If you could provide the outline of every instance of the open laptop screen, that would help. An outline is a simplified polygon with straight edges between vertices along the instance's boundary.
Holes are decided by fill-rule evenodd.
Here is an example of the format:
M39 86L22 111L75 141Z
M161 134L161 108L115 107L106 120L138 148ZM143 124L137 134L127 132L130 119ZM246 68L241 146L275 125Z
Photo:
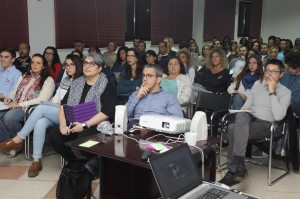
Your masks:
M191 190L202 183L202 179L195 165L188 145L186 143L181 145L161 154L150 157L150 165L160 191L163 198L171 198L169 199L177 198L187 192Z

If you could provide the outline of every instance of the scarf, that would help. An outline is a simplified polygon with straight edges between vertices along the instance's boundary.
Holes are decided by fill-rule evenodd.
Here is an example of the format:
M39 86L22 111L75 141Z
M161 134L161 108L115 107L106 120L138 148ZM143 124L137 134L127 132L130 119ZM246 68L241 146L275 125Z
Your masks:
M249 73L247 73L242 79L242 83L244 87L246 90L250 90L254 84L256 80L257 81L258 80L258 76L256 74L252 75Z
M37 98L39 95L41 90L42 89L38 87L38 85L41 79L41 76L39 75L35 75L31 73L30 75L27 75L23 77L23 78L18 86L14 100L18 102L29 101L29 100ZM27 90L26 88L28 84L33 78L33 82ZM27 93L24 93L25 92Z
M85 102L95 101L97 106L97 111L101 113L101 96L104 91L108 81L105 75L106 74L100 73L100 77L99 78L92 86L89 90L85 99ZM79 104L86 80L86 76L82 76L71 82L70 90L67 102L68 105L77 105Z

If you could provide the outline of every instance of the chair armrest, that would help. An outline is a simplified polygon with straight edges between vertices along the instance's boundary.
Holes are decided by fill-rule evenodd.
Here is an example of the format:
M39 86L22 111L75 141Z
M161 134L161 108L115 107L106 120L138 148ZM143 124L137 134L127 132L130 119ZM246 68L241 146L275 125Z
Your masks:
M219 110L221 111L216 111L212 112L211 117L210 116L211 122L215 117L216 116L222 116L227 114L228 112L229 114L228 110Z
M25 112L24 120L26 121L29 116L38 105L38 104L34 105L31 105L25 108L24 112Z

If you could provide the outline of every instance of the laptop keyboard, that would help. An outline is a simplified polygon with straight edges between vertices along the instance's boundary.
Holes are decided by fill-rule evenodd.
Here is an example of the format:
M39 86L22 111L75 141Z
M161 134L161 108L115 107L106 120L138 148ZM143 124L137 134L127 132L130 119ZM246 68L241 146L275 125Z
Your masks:
M197 199L221 199L225 197L225 196L229 194L230 193L219 189L214 188L210 188L210 189L196 198Z

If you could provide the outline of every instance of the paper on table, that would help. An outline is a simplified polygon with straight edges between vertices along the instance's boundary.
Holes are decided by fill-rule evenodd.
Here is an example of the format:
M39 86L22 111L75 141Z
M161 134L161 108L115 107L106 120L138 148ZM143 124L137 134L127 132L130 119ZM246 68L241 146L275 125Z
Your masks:
M83 147L89 148L99 143L98 141L89 140L89 141L83 143L78 146Z
M233 109L229 109L227 110L231 113L244 112L250 112L250 113L253 111L249 110L237 110Z
M0 110L4 110L8 109L8 105L5 105L4 102L0 102Z
M168 149L167 147L160 143L151 143L150 146L157 151L159 151L163 150Z

